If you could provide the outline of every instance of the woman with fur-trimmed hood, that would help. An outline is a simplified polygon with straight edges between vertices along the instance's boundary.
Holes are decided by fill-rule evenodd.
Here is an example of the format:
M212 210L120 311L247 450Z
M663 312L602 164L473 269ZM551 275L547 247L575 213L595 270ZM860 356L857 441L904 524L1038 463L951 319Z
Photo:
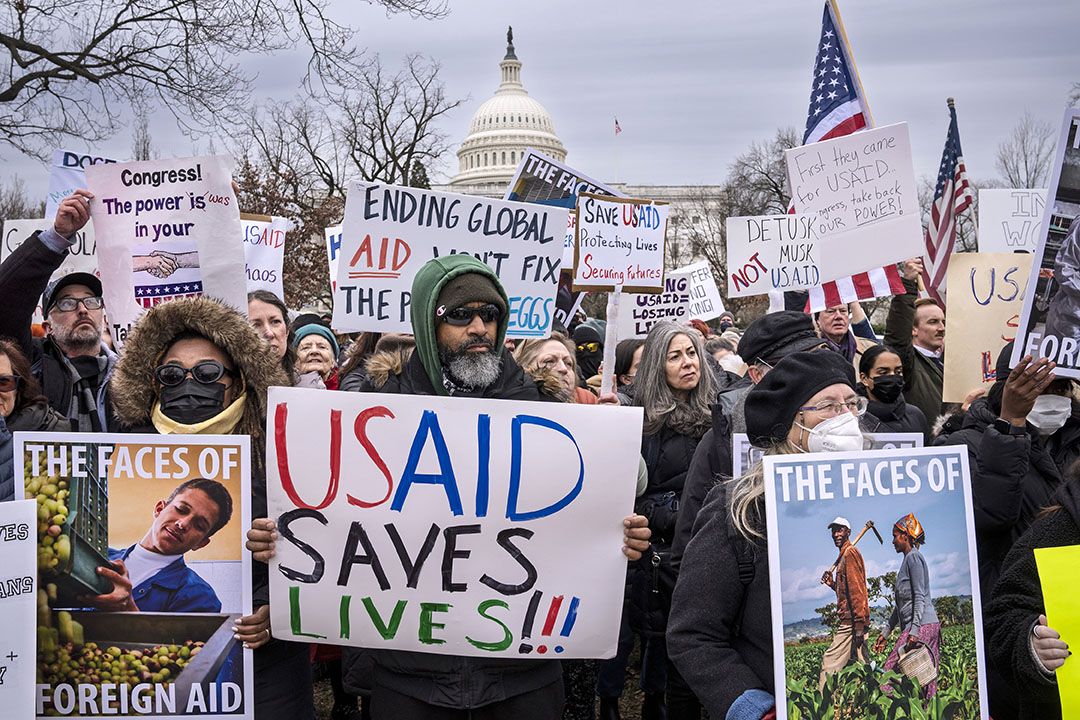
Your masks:
M169 301L149 309L130 333L111 381L110 394L117 420L125 431L167 434L233 434L250 436L251 451L252 518L267 516L265 459L267 395L269 386L291 386L280 361L238 312L216 301L201 297ZM313 707L308 644L271 640L269 630L269 586L267 565L253 562L254 615L240 619L236 637L252 648L262 648L254 654L255 717L312 717Z

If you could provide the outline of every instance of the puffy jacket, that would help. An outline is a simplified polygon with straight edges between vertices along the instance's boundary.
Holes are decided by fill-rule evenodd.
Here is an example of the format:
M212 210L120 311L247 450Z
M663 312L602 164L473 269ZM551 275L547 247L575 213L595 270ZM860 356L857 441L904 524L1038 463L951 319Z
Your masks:
M924 438L924 443L929 445L931 441L930 429L925 416L919 408L906 402L902 393L894 403L889 404L870 399L865 387L860 383L857 387L858 394L869 399L867 411L863 418L863 426L867 431L875 433L921 433Z
M111 382L110 395L117 420L124 431L157 433L150 416L157 397L153 371L164 349L181 333L194 332L210 340L230 357L244 379L246 404L242 417L232 434L250 436L251 460L251 518L267 517L265 452L266 437L267 391L270 386L291 386L290 382L279 360L267 348L264 341L238 312L214 300L200 297L172 300L148 310L132 330ZM257 665L272 664L284 657L308 651L309 644L272 640L255 651ZM267 564L252 562L253 605L257 608L269 604L269 577Z
M970 406L960 430L938 438L935 445L966 445L969 453L976 539L979 564L980 588L983 604L988 603L1004 558L1018 538L1025 532L1040 511L1051 504L1053 494L1061 484L1061 474L1054 460L1030 424L1023 435L1015 436L1001 433L992 426L996 416L990 408L986 398L979 398Z
M544 687L563 678L559 660L522 660L499 657L468 657L393 650L370 651L343 647L344 685L349 692L363 691L370 686L370 662L375 661L374 681L389 689L432 705L453 708L471 708L480 707ZM470 271L486 275L502 290L492 270L471 255L455 254L425 265L414 280L411 307L416 349L403 364L400 356L374 356L363 373L351 373L342 380L342 389L420 395L446 395L435 337L435 303L444 284L453 277ZM500 374L495 382L470 394L477 397L535 401L542 399L536 381L522 370L508 353L501 351L508 321L504 319L499 323L495 345L501 356Z
M1002 565L1000 578L992 593L989 604L984 605L984 626L988 639L988 653L994 667L1007 669L1008 685L1001 691L1010 693L1017 703L1019 720L1057 720L1062 717L1059 693L1055 678L1039 669L1029 647L1031 631L1039 615L1045 614L1042 590L1033 550L1039 548L1080 545L1080 488L1074 478L1066 483L1055 497L1061 506L1034 521L1009 552ZM991 685L991 707L996 702L995 688Z

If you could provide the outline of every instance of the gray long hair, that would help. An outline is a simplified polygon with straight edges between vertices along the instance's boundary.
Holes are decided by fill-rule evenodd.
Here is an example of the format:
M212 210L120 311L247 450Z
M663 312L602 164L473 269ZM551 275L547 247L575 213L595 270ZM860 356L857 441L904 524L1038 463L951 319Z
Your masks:
M711 415L710 404L716 400L716 382L706 361L701 341L691 328L667 321L658 323L651 328L644 345L634 384L635 388L634 404L645 408L643 432L646 436L656 434L668 427L685 435L702 436L711 426ZM677 400L667 380L666 371L666 357L670 343L677 335L683 335L691 340L699 362L699 380L697 386L691 389L685 402Z

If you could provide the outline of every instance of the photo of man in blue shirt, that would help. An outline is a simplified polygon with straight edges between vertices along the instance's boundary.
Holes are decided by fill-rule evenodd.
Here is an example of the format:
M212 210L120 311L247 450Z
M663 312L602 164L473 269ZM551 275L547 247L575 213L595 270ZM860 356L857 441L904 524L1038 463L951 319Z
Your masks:
M197 477L182 483L166 498L155 503L153 523L140 541L124 549L109 549L109 558L115 568L99 567L97 573L112 580L114 588L112 593L96 596L83 596L81 600L100 610L158 612L197 612L216 613L221 611L221 603L212 586L185 564L184 553L206 547L215 533L228 523L232 513L232 499L227 489L217 481Z

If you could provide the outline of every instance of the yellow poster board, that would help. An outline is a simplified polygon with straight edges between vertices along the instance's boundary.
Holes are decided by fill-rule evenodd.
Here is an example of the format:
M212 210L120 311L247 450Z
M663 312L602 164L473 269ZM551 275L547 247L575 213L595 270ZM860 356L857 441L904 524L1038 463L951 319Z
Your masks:
M1080 562L1080 545L1058 547L1036 548L1034 552L1042 587L1047 625L1059 633L1062 640L1072 647L1080 646L1080 599L1075 590L1075 570ZM1067 658L1064 664L1055 671L1061 702L1063 720L1080 720L1080 661Z
M1001 253L959 253L950 258L947 283L948 322L947 326L943 392L943 402L962 402L969 392L980 387L989 388L995 380L995 365L1000 350L1016 336L1032 259L1031 254Z

